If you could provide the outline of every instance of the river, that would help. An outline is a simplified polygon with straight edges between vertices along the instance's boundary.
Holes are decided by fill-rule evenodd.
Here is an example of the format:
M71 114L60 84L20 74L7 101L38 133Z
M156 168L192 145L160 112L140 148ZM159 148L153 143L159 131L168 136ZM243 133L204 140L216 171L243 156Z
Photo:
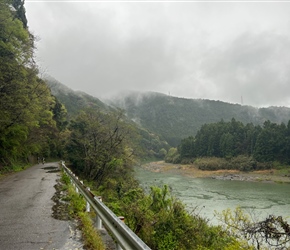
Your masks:
M140 182L141 185L145 190L149 190L150 186L162 186L166 184L172 189L173 195L181 200L185 204L188 211L194 211L210 221L208 222L215 225L219 223L214 215L215 211L220 212L228 208L235 209L238 205L257 219L264 219L268 214L276 215L280 215L289 220L290 212L290 185L286 184L255 182L236 181L232 180L222 180L207 178L194 178L185 176L171 172L153 172L140 168L136 168L136 177Z

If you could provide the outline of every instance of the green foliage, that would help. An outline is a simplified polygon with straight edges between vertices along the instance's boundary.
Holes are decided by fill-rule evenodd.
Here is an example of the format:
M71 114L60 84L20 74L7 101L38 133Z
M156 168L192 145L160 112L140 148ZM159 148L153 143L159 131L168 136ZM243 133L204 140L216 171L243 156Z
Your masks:
M76 120L72 121L70 127L71 133L67 145L67 152L68 158L76 170L90 180L94 180L96 185L97 186L101 186L105 179L122 173L130 171L133 161L132 154L133 150L130 146L130 141L127 140L127 136L132 136L134 132L122 119L122 113L106 113L93 109L85 109L87 110L80 113Z
M15 15L23 24L23 26L26 30L27 26L27 21L25 13L24 2L24 0L13 0L12 2L12 6L14 7L16 11Z
M25 15L24 2L19 0L8 1L0 0L0 118L0 167L5 166L11 167L13 162L18 161L27 161L26 159L32 155L40 155L49 156L57 129L52 110L56 103L47 86L38 76L38 71L33 59L34 39L27 29L27 21Z
M54 101L55 103L53 107L52 106L53 118L56 123L57 128L61 131L65 130L68 124L67 117L67 111L64 105L56 98L54 98Z
M225 169L230 168L230 165L229 165L227 160L222 158L212 157L207 157L209 158L203 157L205 158L200 158L196 159L194 163L199 169L204 170L208 170L212 171L221 169Z
M195 147L195 139L191 136L187 138L182 140L180 145L179 147L179 151L181 159L191 159L195 157L195 153L196 151L194 147Z
M238 169L244 171L250 171L265 168L269 168L269 164L266 162L278 161L284 163L290 163L290 148L289 144L290 138L290 130L289 121L287 128L284 123L280 125L266 121L262 127L251 124L244 125L232 118L231 122L224 122L223 120L217 123L208 124L204 124L197 133L195 138L191 137L182 140L180 145L178 147L178 152L180 155L180 162L187 163L196 157L214 157L213 159L217 162L215 157L225 159L222 164L210 164L203 162L205 164L199 164L200 169L208 169L212 170L223 169Z
M80 218L82 231L85 247L86 245L86 249L103 250L107 249L106 248L101 237L99 232L97 230L93 224L92 219L88 214L84 212L80 212L78 215L79 220Z
M170 148L168 151L168 152L165 157L165 162L176 163L180 162L180 154L178 152L177 148Z
M118 109L109 106L102 102L97 98L93 97L82 92L72 90L60 83L56 80L49 76L46 76L46 81L51 90L53 94L57 99L56 101L58 101L65 105L67 112L66 118L70 120L75 120L75 117L79 115L79 112L88 108L99 110L100 112L107 113L114 113L119 112ZM134 149L133 154L137 157L143 161L150 159L154 160L163 159L164 157L164 149L167 151L169 147L168 143L160 136L146 129L141 127L136 123L129 119L125 116L123 116L122 119L126 126L130 127L131 133L127 135L128 141L129 139ZM60 124L66 124L65 120L60 122L60 123L56 120L58 128ZM54 110L58 108L57 102Z
M144 191L135 184L132 184L133 188L129 189L123 186L116 190L117 184L112 187L118 195L118 199L114 199L113 193L110 194L112 200L109 203L114 212L125 217L126 224L143 240L149 245L151 249L210 249L224 249L236 242L234 238L228 236L226 232L219 227L209 226L205 220L195 214L191 215L186 211L185 207L181 202L171 195L168 186L158 187L151 187L150 194L145 194ZM104 189L105 193L104 197L107 197L109 186L112 186L111 183Z
M134 141L133 139L136 150L136 155L140 158L144 160L149 159L163 159L167 152L165 153L169 148L169 144L157 135L142 128L136 128L136 132L138 135L138 139L137 137Z
M164 159L167 153L166 149L162 148L159 150L159 157L163 159Z
M104 250L105 248L104 244L99 233L96 229L93 224L93 221L89 213L84 212L86 207L86 203L84 199L80 194L75 192L74 188L70 183L69 177L67 175L63 174L61 179L62 179L67 186L68 184L68 194L65 201L69 201L69 211L70 215L78 219L80 224L80 228L82 232L83 237L83 241L87 249L89 249Z
M74 91L62 84L52 77L50 76L45 76L45 80L51 90L53 95L66 107L68 115L69 115L70 119L71 119L78 115L79 111L89 107L108 112L109 111L113 111L113 109L106 105L97 98L91 96L83 92L78 91Z
M61 182L65 184L66 185L70 184L70 177L66 174L63 173L61 176Z

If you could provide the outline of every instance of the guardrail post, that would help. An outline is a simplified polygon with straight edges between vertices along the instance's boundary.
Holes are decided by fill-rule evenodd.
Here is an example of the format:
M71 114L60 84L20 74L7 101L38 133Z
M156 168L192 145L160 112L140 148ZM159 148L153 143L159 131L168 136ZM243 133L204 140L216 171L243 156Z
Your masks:
M90 204L87 200L86 205L86 212L90 212ZM87 190L90 191L90 187L87 187Z
M119 243L117 241L116 246L116 250L123 250ZM125 218L122 216L117 217L124 223L125 223Z
M102 221L99 215L97 213L96 218L96 225L97 229L102 229ZM93 198L96 199L97 199L102 202L102 197L100 196L96 197Z
M96 219L96 225L97 229L102 229L102 220L101 219L97 214Z
M75 186L76 188L76 193L79 193L79 190L77 186ZM75 178L78 180L78 179L77 175Z

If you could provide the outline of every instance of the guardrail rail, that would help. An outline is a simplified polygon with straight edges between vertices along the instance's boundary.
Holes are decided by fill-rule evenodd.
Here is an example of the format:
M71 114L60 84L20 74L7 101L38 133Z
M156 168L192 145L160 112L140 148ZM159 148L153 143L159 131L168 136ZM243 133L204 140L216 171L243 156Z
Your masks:
M63 160L61 163L62 167L68 176L70 177L71 181L75 187L77 192L81 193L85 199L87 203L87 211L89 212L91 206L96 213L97 217L97 221L96 225L97 229L101 229L103 223L108 231L112 234L114 238L117 242L117 249L120 250L122 249L127 250L151 250L133 231L102 202L100 198L96 196L90 191L89 187L86 187L70 169L65 166L65 162Z

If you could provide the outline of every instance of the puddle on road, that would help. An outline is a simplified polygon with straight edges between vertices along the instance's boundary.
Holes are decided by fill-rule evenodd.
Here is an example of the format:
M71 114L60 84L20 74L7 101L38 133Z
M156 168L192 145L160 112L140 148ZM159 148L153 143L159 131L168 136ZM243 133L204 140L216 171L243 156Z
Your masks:
M55 166L57 167L53 166L47 166L49 167L45 167L41 169L48 170L50 170L45 173L53 173L60 172L60 171L59 167Z
M84 250L83 246L84 246L83 242L82 241L82 234L80 230L78 229L79 225L77 220L72 218L70 215L69 210L69 203L70 202L66 201L67 193L63 188L63 184L58 178L57 183L54 187L56 191L52 199L54 202L52 209L53 212L52 215L53 218L59 220L68 221L68 225L70 233L70 235L67 239L65 245L59 250L66 250L75 249Z
M71 218L69 214L68 209L69 203L65 201L65 199L67 195L65 191L63 191L62 184L58 179L56 186L55 184L54 189L55 187L56 191L52 199L55 203L53 207L52 208L53 212L52 217L59 220L70 220Z

